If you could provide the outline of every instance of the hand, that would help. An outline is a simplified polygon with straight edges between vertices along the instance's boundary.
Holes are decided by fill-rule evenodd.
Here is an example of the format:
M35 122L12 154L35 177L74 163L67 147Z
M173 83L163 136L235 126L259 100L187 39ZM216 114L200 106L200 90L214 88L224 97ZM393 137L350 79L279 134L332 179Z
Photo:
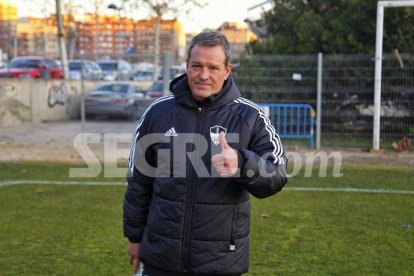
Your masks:
M140 243L135 243L129 242L128 246L129 262L132 266L132 271L134 276L137 273L139 268L140 262L138 254L140 246Z
M212 163L214 167L218 172L221 177L229 177L233 176L237 173L238 165L238 161L237 152L227 144L224 132L220 132L219 136L222 152L213 156L212 159Z

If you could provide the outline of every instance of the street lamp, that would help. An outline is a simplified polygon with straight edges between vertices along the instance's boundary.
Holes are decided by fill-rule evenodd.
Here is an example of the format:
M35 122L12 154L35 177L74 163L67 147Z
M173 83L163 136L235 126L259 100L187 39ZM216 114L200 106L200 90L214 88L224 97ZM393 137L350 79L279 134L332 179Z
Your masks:
M121 8L114 4L109 4L108 7L109 9L113 9L118 11L118 15L119 15Z

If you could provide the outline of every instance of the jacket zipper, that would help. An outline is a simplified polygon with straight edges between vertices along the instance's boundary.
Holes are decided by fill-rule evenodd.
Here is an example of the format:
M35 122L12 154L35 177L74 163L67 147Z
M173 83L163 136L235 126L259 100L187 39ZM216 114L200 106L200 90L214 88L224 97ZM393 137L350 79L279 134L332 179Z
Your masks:
M188 188L186 205L185 209L184 226L183 238L182 247L182 264L183 272L187 273L189 269L189 248L191 229L191 220L195 190L195 186L197 185L197 178L194 171L189 177L189 181L187 185ZM193 133L201 134L202 126L203 108L199 107L196 112L196 117L195 132ZM198 146L200 143L200 135L197 135L194 146L195 146L194 154L198 153L197 152ZM199 158L196 158L196 164L194 164L195 168L197 167Z
M233 212L231 226L231 233L230 242L230 246L229 250L232 251L234 251L236 248L236 243L235 245L236 239L237 221L237 204L234 204L233 207Z

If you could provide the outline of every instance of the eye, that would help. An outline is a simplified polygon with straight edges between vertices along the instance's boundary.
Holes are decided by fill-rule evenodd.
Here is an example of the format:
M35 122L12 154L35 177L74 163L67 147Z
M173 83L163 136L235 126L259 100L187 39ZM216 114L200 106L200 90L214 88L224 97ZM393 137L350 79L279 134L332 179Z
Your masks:
M210 71L216 73L220 71L220 68L218 67L210 67Z
M195 69L199 68L199 65L197 64L193 64L192 63L191 68Z

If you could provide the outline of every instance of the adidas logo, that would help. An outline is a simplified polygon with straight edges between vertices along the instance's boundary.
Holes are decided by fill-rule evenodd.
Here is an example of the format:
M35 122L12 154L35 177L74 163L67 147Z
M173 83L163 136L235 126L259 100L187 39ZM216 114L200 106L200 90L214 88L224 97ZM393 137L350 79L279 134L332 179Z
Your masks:
M174 127L173 127L167 131L164 135L165 136L178 136L178 134L176 132Z

